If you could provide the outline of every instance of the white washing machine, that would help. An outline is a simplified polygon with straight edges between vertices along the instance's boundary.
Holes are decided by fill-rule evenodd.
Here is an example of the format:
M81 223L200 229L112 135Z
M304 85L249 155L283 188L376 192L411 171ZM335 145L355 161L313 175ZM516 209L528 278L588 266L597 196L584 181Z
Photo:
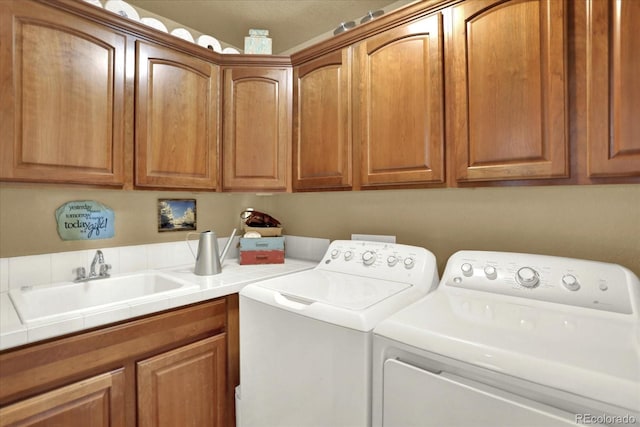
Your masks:
M437 285L438 277L435 256L423 248L398 244L356 241L333 241L319 264L313 269L248 285L240 293L240 353L239 426L280 427L365 427L371 424L371 370L372 330L381 320L425 295Z
M460 251L449 259L440 284L435 291L380 323L374 331L373 392L373 426L398 427L520 426L537 427L576 425L640 425L640 282L634 274L621 266L590 261L526 254L470 251Z

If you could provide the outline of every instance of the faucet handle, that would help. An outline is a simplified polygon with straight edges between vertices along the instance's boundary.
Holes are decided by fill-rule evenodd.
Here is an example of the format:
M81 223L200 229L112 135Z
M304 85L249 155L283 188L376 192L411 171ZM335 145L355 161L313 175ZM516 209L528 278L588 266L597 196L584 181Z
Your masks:
M109 277L109 270L113 267L109 264L101 264L99 273L100 277Z
M76 273L76 277L75 280L78 281L86 278L86 269L83 267L79 267L72 270Z

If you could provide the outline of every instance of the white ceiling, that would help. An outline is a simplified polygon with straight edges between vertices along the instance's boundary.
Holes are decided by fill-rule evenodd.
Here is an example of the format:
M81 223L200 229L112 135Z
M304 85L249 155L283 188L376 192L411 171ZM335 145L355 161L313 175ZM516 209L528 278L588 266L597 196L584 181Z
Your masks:
M410 2L409 0L233 0L127 0L132 6L169 19L199 32L210 35L242 50L244 46L244 37L248 35L248 30L252 28L269 30L274 54L287 53L293 48L322 35L331 36L334 29L343 22L354 20L358 23L368 12L382 9L388 11Z

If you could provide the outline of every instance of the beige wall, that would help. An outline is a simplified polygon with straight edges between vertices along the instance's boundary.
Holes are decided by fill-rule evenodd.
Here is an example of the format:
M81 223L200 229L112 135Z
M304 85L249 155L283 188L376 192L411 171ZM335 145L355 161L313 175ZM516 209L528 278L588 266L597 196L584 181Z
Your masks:
M253 200L262 199L252 194L241 194L107 190L66 187L35 187L30 185L8 184L0 184L0 257L5 257L139 244L183 240L186 236L186 232L157 232L157 202L159 198L195 198L197 202L197 223L198 231L213 229L220 236L230 235L233 227L239 225L239 214L242 209L253 204ZM76 200L97 200L115 211L115 238L89 241L63 241L58 237L55 216L55 210L64 203Z
M374 191L283 194L260 196L252 194L231 194L105 190L33 186L16 184L0 184L0 257L5 257L92 248L139 244L184 239L185 232L157 233L157 198L197 198L198 230L214 229L221 236L228 235L237 224L240 211L249 206L267 211L283 222L287 234L338 239L349 238L351 233L396 234L399 243L423 246L433 251L438 259L441 271L448 257L458 249L472 249L528 252L591 259L622 264L640 276L640 185L512 187L461 189L394 190ZM114 239L91 241L62 242L57 235L54 214L56 208L69 200L97 200L115 210L116 232Z

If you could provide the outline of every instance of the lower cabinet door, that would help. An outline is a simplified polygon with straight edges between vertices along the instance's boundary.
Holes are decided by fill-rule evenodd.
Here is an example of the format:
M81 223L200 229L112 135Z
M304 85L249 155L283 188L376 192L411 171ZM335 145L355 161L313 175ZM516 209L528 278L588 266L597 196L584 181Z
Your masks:
M103 427L125 427L124 392L125 383L123 370L119 369L83 380L16 403L0 409L0 426L26 426Z
M138 427L162 426L166 427L187 426L200 427L223 426L225 422L226 384L226 334L223 333L150 358L137 363Z

